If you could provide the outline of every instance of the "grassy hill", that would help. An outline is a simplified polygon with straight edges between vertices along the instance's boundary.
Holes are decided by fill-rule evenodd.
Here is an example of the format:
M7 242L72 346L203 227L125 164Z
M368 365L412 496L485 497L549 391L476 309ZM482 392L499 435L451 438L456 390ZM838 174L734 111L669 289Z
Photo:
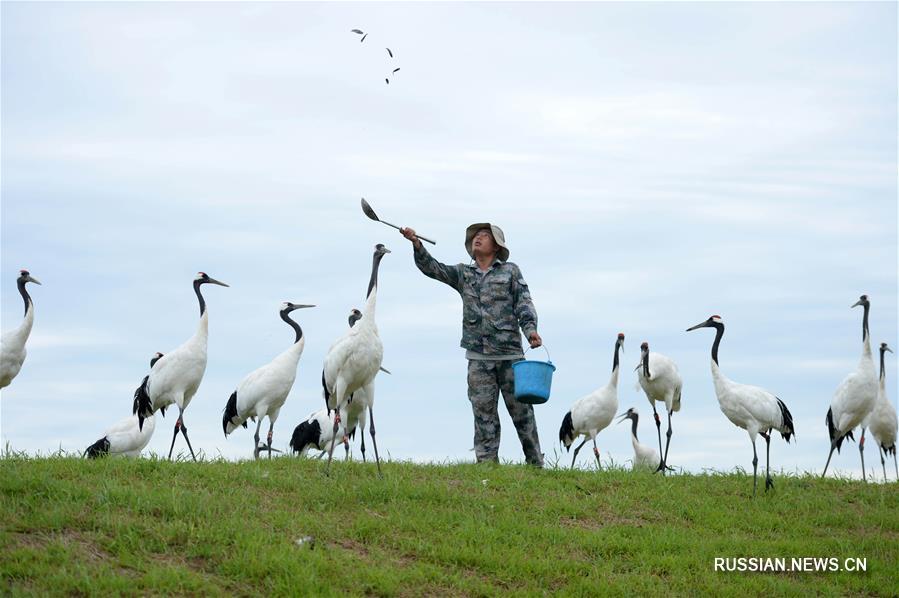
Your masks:
M535 470L526 466L386 464L380 480L371 464L335 462L330 477L323 475L323 462L283 457L255 462L177 462L113 459L90 461L67 457L31 459L10 455L0 461L0 594L278 594L477 595L561 593L568 594L750 594L896 595L899 552L899 486L802 477L777 477L776 491L751 499L751 478L739 474L659 476L616 469L601 471ZM866 558L867 572L714 572L714 557L788 557L809 557Z

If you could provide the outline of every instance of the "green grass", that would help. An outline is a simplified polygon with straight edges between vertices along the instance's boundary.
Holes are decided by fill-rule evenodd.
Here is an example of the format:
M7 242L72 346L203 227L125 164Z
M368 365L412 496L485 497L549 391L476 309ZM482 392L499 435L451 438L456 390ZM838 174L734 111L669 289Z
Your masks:
M139 594L243 595L252 594L501 595L509 594L648 594L895 595L899 586L899 489L896 484L869 484L811 477L778 477L776 491L751 499L751 478L740 474L660 476L617 469L599 471L535 470L526 466L386 464L380 480L371 464L335 462L330 477L323 475L323 462L284 457L256 462L169 462L152 459L88 461L69 457L33 458L11 455L0 460L0 594ZM868 572L715 573L714 557L866 557ZM314 549L294 542L307 534L315 538Z

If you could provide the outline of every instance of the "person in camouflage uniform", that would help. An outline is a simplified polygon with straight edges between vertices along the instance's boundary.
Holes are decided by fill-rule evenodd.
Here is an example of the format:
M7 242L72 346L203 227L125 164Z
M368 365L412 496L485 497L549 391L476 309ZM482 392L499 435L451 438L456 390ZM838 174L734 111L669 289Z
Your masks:
M422 273L455 289L463 298L463 333L460 345L465 348L468 361L468 394L474 414L474 448L478 462L497 461L500 441L500 423L498 411L498 399L500 391L517 431L527 462L542 468L543 459L532 405L518 402L514 395L513 362L523 359L520 328L533 348L541 346L542 340L537 331L537 315L526 283L518 266L508 261L509 253L501 228L489 223L477 223L467 227L465 248L474 261L469 264L448 265L439 262L430 255L411 228L401 228L402 235L413 243L415 264Z

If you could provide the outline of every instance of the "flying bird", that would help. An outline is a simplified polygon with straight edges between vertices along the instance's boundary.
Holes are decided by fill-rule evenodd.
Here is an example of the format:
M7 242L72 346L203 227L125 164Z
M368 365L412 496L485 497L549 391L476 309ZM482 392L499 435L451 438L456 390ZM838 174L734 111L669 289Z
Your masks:
M363 33L364 32L358 29L352 29L351 32L362 35Z
M393 54L391 50L388 48L386 48L387 51L391 59L392 57L393 59Z

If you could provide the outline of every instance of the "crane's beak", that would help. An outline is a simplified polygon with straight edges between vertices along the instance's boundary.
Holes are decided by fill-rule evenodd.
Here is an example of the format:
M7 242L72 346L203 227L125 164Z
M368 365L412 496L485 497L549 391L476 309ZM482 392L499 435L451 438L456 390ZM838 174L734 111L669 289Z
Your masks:
M316 307L316 305L310 304L292 304L291 311L298 309L308 308L312 308Z
M619 423L619 424L629 417L629 413L625 412L625 413L619 415L618 418L619 418L617 423Z
M642 365L642 359L635 367L633 371L637 371Z
M380 366L379 370L387 374L392 375L390 371L385 368L381 367Z
M217 280L210 277L207 281L208 283L213 284L214 284L225 287L229 287L229 285L223 282Z
M30 282L40 285L42 284L36 279L29 275L25 279L26 282Z
M884 350L893 353L892 349L888 347L884 347Z
M709 323L705 322L703 322L686 329L686 331L692 331L702 327L707 327Z

